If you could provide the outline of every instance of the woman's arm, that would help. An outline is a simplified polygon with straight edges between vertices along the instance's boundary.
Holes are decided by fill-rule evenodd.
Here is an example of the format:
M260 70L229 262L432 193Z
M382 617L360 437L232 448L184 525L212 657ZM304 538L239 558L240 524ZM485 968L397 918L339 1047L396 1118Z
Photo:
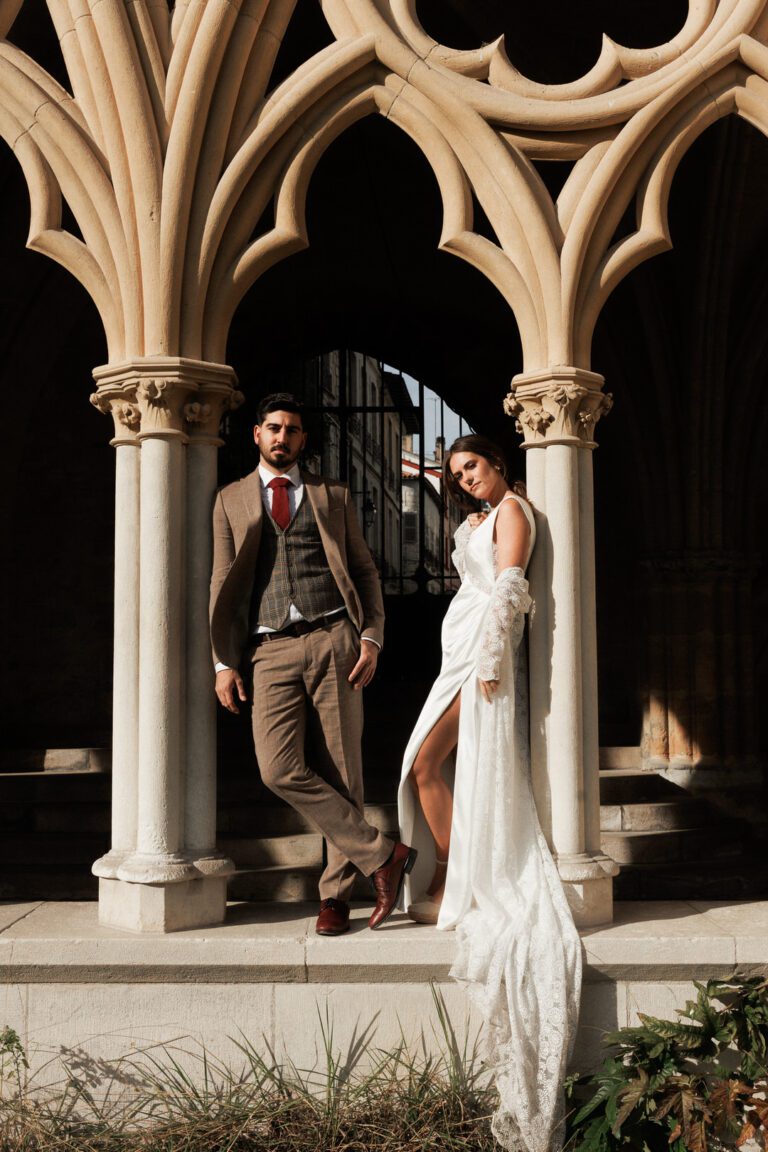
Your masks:
M494 540L497 546L496 569L497 574L508 568L524 568L527 557L530 538L530 524L520 503L514 499L505 499L499 508L494 527Z
M516 614L527 611L531 603L524 571L530 540L530 526L524 511L517 500L504 500L497 513L494 534L497 548L496 563L496 581L491 596L491 602L481 638L477 664L478 685L486 701L491 702L498 685L499 666L510 629Z

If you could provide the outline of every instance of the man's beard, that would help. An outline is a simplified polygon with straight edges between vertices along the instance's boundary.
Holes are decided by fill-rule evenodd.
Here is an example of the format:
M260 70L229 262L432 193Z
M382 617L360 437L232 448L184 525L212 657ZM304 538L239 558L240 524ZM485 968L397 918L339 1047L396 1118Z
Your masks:
M261 453L267 463L277 468L287 470L295 464L299 456L299 451L292 455L288 450L277 452L273 449L268 452L261 448Z

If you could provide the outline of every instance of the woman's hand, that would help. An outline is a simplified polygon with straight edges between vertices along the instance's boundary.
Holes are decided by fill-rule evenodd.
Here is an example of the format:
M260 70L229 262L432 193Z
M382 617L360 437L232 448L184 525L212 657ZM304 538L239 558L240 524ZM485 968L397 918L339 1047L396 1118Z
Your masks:
M467 521L473 529L479 526L487 517L487 513L483 512L476 512L474 513L470 513L467 517Z
M499 686L499 680L493 680L487 681L483 680L478 680L479 687L484 698L488 703L492 703L493 697Z

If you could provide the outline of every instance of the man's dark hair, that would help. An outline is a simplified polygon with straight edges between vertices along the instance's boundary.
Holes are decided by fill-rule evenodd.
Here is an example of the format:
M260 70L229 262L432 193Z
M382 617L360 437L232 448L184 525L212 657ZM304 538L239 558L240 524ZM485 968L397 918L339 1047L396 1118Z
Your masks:
M264 397L258 405L256 420L257 424L262 424L269 413L276 411L283 411L299 415L302 419L303 425L303 405L292 394L285 392L277 392Z

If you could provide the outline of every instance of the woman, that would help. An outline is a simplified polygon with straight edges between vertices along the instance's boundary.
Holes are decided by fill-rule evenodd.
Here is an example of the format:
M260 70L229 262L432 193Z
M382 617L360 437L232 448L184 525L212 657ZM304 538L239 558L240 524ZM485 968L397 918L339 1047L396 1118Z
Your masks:
M445 456L445 490L464 507L490 506L490 512L473 514L456 530L454 562L463 581L447 612L442 629L443 663L406 749L399 798L401 838L419 849L418 861L406 890L411 918L458 931L457 957L451 974L466 984L480 1010L500 1100L493 1122L494 1135L504 1147L522 1152L548 1152L561 1146L562 1080L577 1021L581 971L581 948L556 869L539 825L531 787L528 745L527 680L523 638L525 614L531 605L525 571L536 539L533 513L519 486L510 487L501 451L485 437L471 435L458 438Z

